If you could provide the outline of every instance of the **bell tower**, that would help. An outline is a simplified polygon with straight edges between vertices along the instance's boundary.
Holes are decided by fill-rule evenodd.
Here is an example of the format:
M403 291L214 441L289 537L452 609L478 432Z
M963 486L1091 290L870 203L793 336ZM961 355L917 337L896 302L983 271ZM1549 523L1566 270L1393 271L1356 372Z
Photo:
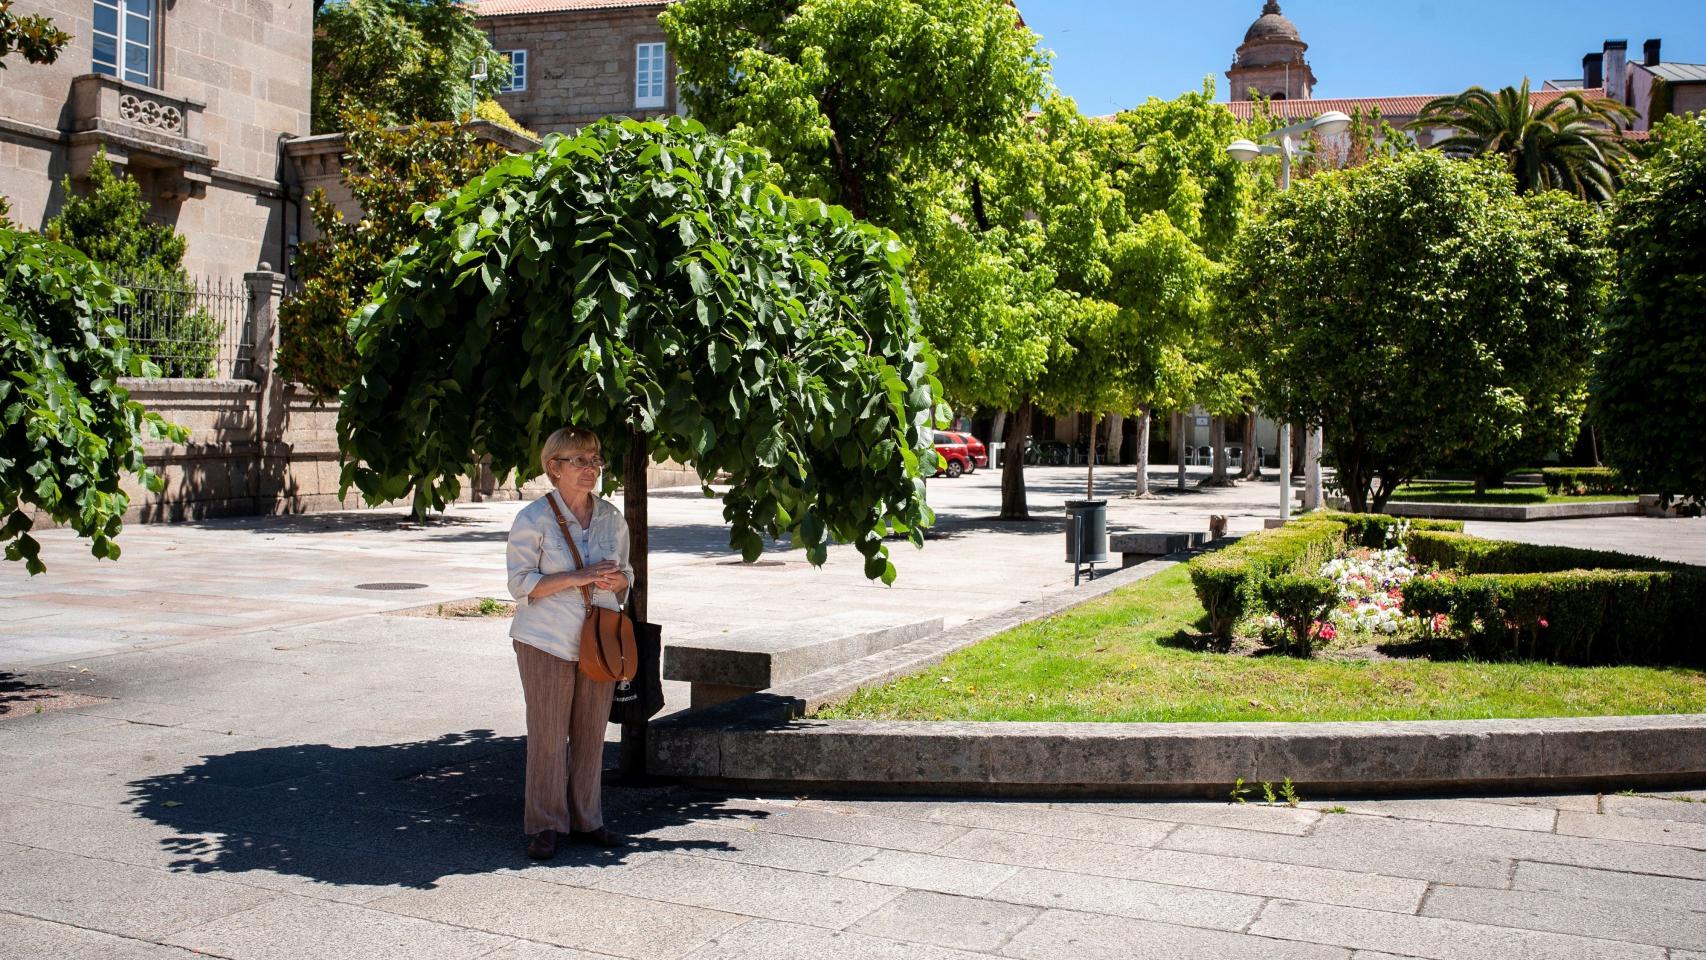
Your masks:
M1230 101L1247 101L1253 99L1252 93L1277 100L1311 99L1316 79L1305 57L1308 46L1301 38L1295 24L1282 13L1278 0L1267 0L1259 17L1250 27L1227 75L1231 83Z

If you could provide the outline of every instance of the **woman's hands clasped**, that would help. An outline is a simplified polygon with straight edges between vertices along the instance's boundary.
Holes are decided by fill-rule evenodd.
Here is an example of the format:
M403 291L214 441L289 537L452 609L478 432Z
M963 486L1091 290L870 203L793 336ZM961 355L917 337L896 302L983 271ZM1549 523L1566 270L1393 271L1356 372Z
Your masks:
M568 573L571 585L577 588L583 585L614 592L624 589L627 585L626 577L622 573L618 564L613 560L604 560Z

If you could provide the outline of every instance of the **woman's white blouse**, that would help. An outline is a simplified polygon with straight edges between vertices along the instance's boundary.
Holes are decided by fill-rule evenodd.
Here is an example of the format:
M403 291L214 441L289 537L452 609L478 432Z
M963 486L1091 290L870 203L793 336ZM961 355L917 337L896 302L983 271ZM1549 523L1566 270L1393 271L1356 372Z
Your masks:
M629 559L629 535L623 515L613 504L596 496L590 526L583 528L554 491L525 506L516 517L508 538L507 555L508 588L517 605L509 636L565 660L578 660L579 639L584 616L584 599L579 588L566 589L539 600L530 600L528 596L545 575L571 571L576 566L547 498L555 498L587 566L609 559L615 560L631 585L634 575ZM604 608L620 609L621 603L614 592L593 588L593 603Z

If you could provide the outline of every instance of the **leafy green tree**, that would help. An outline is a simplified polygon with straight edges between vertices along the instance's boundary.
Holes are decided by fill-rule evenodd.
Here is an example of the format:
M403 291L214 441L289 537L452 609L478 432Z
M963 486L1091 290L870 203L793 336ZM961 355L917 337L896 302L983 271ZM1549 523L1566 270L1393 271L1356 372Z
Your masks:
M896 574L883 539L897 532L918 545L933 516L925 502L920 458L933 450L928 434L939 412L935 359L922 337L905 280L907 251L892 233L855 220L845 209L790 198L762 179L767 165L760 153L707 133L698 123L673 118L667 123L603 120L573 138L551 136L539 152L511 157L424 212L417 242L391 263L353 327L359 372L341 396L339 434L346 461L344 481L375 503L412 495L417 509L439 508L459 491L458 476L487 456L496 474L537 475L539 449L552 428L571 422L598 432L609 456L626 459L628 522L643 534L644 466L649 457L691 463L706 483L727 473L723 502L732 545L753 561L769 537L790 534L812 563L824 563L830 542L851 543L865 559L865 575L891 583ZM636 549L636 571L644 587L644 550Z
M145 466L143 444L158 435L183 443L188 434L141 408L118 384L119 377L159 375L150 363L127 345L113 311L123 296L83 254L36 234L0 228L0 517L0 540L8 560L24 562L32 574L44 572L39 542L29 535L34 510L88 538L93 556L117 560L120 551L116 541L129 500L120 483L124 474L135 474L150 490L161 490L161 479Z
M1666 117L1655 131L1653 157L1633 173L1616 203L1612 239L1618 255L1604 347L1598 361L1594 391L1595 419L1604 436L1606 457L1633 486L1706 504L1706 453L1698 439L1706 434L1706 117Z
M477 27L471 8L457 0L330 0L315 10L311 127L314 133L334 132L345 111L374 112L391 124L423 120L450 120L470 114L479 100L493 98L510 74L507 61L492 50L488 36ZM487 79L476 82L469 79L476 61L483 58L487 66Z
M347 152L341 177L362 211L361 219L350 222L320 190L308 198L318 235L300 249L296 265L303 280L303 288L282 305L279 368L285 378L306 384L322 395L334 396L352 379L358 366L348 326L386 262L412 244L421 224L410 212L417 202L434 202L486 171L506 154L499 145L478 139L465 126L446 122L423 122L404 127L390 127L371 111L345 114Z
M781 170L780 184L795 195L820 197L908 235L919 190L937 176L995 152L1023 129L1025 113L1041 100L1046 88L1046 57L1008 0L680 0L659 16L682 74L679 82L694 116L712 128L769 150Z
M1520 198L1511 179L1494 162L1453 162L1434 152L1418 152L1304 180L1274 202L1242 235L1222 284L1223 297L1240 323L1230 328L1231 342L1259 376L1256 395L1264 409L1295 423L1324 424L1327 456L1354 511L1380 510L1397 486L1437 463L1508 447L1559 415L1554 408L1580 392L1580 383L1549 369L1568 366L1580 377L1579 350L1594 337L1605 258L1593 216L1579 202L1558 194Z
M681 71L680 86L694 115L715 130L771 151L777 182L794 195L818 197L895 230L918 251L914 277L928 336L944 348L944 383L955 404L1009 409L1002 516L1026 518L1021 456L1046 359L1060 351L1059 329L1076 321L1080 298L1056 294L1036 252L1036 227L992 209L996 194L1014 189L1042 160L1024 117L1048 91L1047 58L1008 0L682 0L660 17Z
M55 62L59 53L71 41L71 36L58 28L51 18L40 14L18 15L11 12L11 0L0 0L0 69L6 69L4 58L14 51L20 52L26 61L33 64L44 65Z
M98 264L114 282L130 287L132 295L117 309L126 335L167 377L200 378L212 376L221 329L220 321L196 306L194 284L182 265L188 241L170 225L151 221L137 181L114 170L103 150L91 161L86 192L78 193L68 175L61 184L67 198L58 215L48 221L44 232L49 239L76 249Z
M1614 194L1619 173L1630 161L1629 149L1617 129L1635 115L1633 110L1611 99L1569 91L1537 109L1534 105L1527 78L1520 88L1506 87L1495 93L1478 87L1428 103L1408 128L1417 130L1451 127L1456 133L1435 145L1442 150L1478 156L1500 156L1523 194L1557 188L1588 200L1607 200Z

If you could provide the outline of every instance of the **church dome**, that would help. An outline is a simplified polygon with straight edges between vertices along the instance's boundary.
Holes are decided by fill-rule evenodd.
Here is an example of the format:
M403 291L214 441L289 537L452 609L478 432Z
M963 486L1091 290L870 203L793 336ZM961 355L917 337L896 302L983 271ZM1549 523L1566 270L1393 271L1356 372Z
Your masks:
M1283 15L1277 0L1267 0L1262 14L1246 32L1245 43L1268 40L1284 40L1301 41L1297 27L1291 20Z

